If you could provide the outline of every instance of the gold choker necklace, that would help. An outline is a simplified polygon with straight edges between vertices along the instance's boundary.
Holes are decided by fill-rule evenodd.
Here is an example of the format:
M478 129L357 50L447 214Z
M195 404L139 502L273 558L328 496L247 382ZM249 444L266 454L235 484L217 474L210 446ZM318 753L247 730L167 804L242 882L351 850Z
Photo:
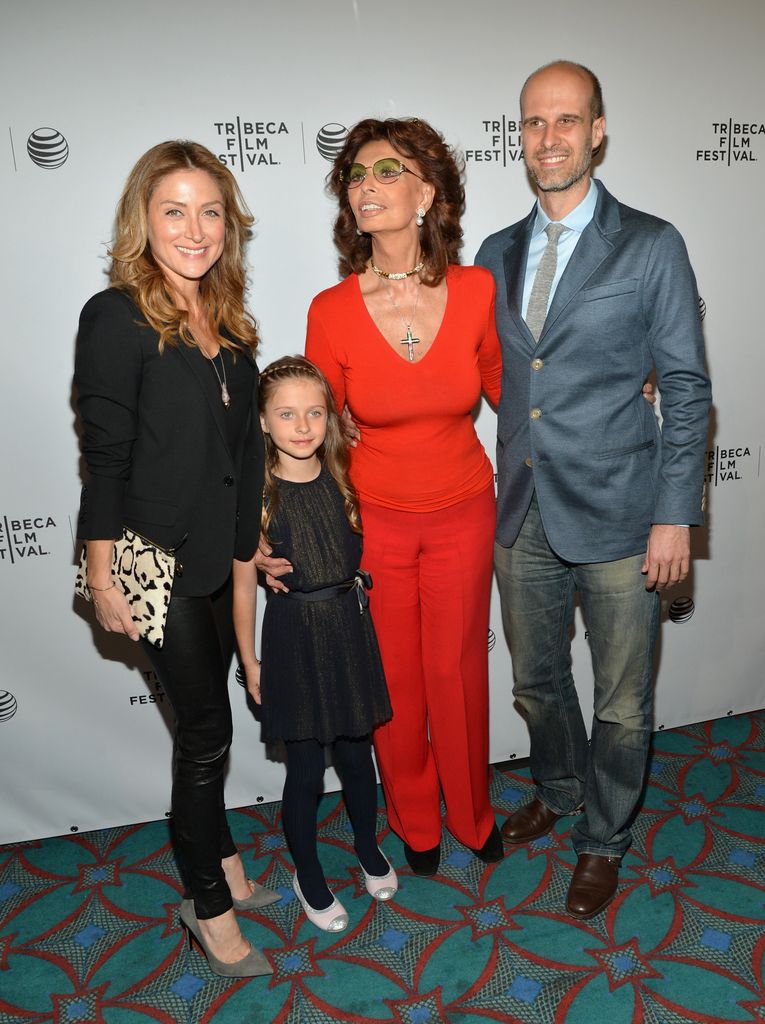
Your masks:
M386 272L377 267L374 261L370 261L371 268L376 275L387 280L403 280L413 275L418 273L423 269L424 265L423 261L418 262L413 268L407 271L398 273Z

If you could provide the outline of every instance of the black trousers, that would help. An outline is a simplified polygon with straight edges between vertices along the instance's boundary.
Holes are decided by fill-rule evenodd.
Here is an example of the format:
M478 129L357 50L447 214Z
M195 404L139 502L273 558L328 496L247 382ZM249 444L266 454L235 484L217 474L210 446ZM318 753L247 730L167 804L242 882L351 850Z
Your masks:
M144 649L175 713L176 723L173 757L172 813L174 834L181 865L186 875L198 918L205 919L220 915L233 906L220 860L237 853L226 819L224 800L224 774L232 737L232 721L227 681L234 644L231 604L231 581L210 597L172 597L169 605L163 648L159 649L142 640Z

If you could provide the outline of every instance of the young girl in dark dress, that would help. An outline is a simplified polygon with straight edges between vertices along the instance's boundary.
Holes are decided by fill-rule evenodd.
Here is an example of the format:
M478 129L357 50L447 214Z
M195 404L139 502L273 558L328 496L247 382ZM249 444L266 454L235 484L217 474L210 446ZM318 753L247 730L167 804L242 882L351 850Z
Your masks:
M254 560L234 563L234 615L239 648L250 694L261 707L265 736L286 741L287 768L282 807L283 827L296 869L293 888L309 920L325 931L343 931L349 916L328 888L317 854L316 814L325 766L325 747L330 747L354 833L354 844L369 894L379 900L390 899L397 890L396 873L376 844L377 791L369 737L373 729L392 715L360 565L362 542L357 500L347 478L347 455L330 389L320 370L303 357L285 357L269 365L260 375L260 417L266 441L266 475L262 529L276 556L287 558L295 569L281 579L290 590L269 594L263 622L261 665L254 653L256 573Z

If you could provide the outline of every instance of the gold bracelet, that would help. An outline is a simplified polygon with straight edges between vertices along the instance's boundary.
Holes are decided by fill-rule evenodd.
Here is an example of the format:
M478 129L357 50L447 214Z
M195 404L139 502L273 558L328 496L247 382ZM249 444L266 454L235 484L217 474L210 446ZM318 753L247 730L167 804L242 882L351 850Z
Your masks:
M104 588L96 588L88 584L88 590L98 592L105 592L115 587L116 585L116 581L112 581L111 586Z

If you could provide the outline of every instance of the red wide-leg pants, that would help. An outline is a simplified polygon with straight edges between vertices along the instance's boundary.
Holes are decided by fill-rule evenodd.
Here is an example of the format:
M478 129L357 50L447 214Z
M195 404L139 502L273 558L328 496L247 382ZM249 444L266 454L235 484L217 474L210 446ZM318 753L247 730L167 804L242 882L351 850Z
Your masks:
M478 849L486 841L494 823L488 791L488 628L495 520L494 490L492 485L481 493L440 511L422 513L397 511L362 501L364 539L362 565L373 577L370 603L393 708L393 720L374 731L374 743L391 827L413 850L427 850L440 843L440 796L443 791L447 827L463 845Z

